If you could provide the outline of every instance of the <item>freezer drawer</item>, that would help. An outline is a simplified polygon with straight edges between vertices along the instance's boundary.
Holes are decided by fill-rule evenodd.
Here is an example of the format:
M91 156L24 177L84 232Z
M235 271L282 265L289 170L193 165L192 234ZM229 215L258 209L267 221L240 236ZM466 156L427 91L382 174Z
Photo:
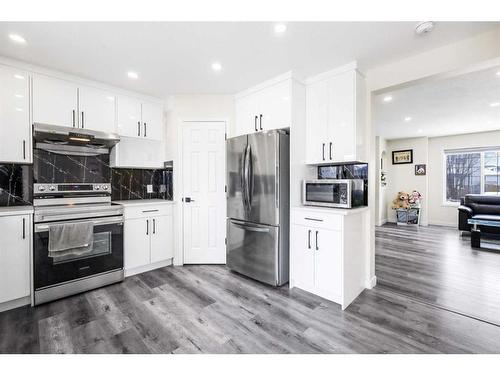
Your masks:
M279 285L278 267L279 255L279 227L262 225L229 219L227 221L227 266L231 269L244 275L262 282L272 285Z

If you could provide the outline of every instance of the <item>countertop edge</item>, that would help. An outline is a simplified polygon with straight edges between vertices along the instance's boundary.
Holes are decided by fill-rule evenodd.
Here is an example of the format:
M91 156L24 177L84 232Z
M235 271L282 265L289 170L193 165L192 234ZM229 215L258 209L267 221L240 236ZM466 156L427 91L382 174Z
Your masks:
M349 209L335 208L324 207L314 206L292 206L290 209L291 211L296 210L310 210L320 212L326 214L332 214L343 215L343 216L359 214L369 210L371 208L368 206L366 206Z
M33 206L4 206L0 207L0 216L7 216L20 215L33 214L34 211Z

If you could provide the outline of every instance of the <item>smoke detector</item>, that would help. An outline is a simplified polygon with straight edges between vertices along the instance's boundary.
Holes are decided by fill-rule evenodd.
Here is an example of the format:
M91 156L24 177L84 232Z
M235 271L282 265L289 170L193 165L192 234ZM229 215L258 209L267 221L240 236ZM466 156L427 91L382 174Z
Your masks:
M419 35L424 35L432 31L434 27L434 22L432 21L423 21L425 22L420 22L420 23L416 25L415 30L416 34Z

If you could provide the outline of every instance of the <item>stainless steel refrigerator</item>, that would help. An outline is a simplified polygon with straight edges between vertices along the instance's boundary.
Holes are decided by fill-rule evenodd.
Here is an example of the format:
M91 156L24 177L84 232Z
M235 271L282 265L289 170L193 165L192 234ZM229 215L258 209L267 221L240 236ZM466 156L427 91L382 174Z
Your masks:
M227 248L227 267L249 277L271 285L282 285L288 282L289 276L289 136L283 129L235 137L227 140Z

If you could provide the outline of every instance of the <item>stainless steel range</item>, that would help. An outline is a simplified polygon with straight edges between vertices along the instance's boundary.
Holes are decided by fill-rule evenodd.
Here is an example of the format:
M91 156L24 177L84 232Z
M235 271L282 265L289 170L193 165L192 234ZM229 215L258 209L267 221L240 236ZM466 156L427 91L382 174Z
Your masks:
M34 274L34 306L39 304L123 280L123 207L111 203L111 184L107 183L92 184L84 183L63 184L34 184L34 254L33 258Z

